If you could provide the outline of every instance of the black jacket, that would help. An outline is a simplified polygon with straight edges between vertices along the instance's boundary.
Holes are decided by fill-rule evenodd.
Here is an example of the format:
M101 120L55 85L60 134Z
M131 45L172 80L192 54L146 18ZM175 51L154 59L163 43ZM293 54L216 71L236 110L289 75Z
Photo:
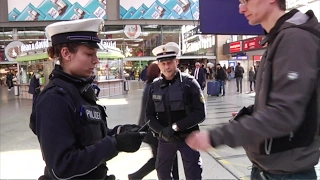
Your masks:
M92 78L85 79L74 77L63 72L59 66L56 66L51 75L50 82L37 98L34 104L30 120L30 127L37 136L40 143L43 158L46 163L44 175L50 179L101 179L105 178L107 170L106 165L106 161L111 159L117 155L116 142L114 138L109 136L113 133L107 128L104 109L97 106L94 99L84 98L84 95L80 95L80 89L85 86L91 86ZM97 111L101 115L92 117ZM93 112L91 115L88 111Z
M227 77L225 70L222 68L218 69L220 68L217 68L216 80L219 80L224 81L228 78Z
M206 77L206 70L203 68L199 68L198 77L197 81L202 89L205 87ZM196 68L192 73L193 76L195 76L195 72Z
M35 91L35 89L40 87L40 83L38 78L37 80L35 76L33 76L30 82L28 93L32 94L36 94Z
M199 85L195 79L191 76L187 74L181 74L179 70L174 78L174 79L170 81L166 80L163 76L152 83L150 88L147 103L146 114L147 120L150 120L150 126L152 130L158 133L165 127L170 126L174 123L176 123L179 129L178 135L182 135L179 137L184 137L184 135L188 134L195 130L199 130L198 124L202 122L205 118L205 108L204 97Z
M150 82L147 82L144 88L142 99L141 106L140 114L139 118L138 125L143 126L147 122L146 113L146 107L148 96L149 91L151 84ZM158 142L157 138L155 137L151 131L148 131L148 133L144 139L143 142L150 144L156 145Z
M243 76L244 70L242 66L238 65L235 67L235 77L242 77L243 79Z

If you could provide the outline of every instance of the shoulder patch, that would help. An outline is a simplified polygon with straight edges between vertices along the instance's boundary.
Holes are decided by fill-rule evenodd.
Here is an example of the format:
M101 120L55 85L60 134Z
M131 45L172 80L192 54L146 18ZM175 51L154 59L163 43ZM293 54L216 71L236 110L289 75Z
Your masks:
M200 100L204 105L205 103L205 99L203 93L201 93L200 96Z
M291 71L287 74L287 78L290 80L294 80L298 79L299 75L299 73L297 72Z

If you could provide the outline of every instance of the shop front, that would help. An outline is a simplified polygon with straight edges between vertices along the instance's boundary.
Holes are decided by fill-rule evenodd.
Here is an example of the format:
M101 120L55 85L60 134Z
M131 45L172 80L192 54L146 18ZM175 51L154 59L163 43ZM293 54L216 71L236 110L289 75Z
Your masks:
M17 63L14 62L10 63L7 62L2 64L0 62L0 86L5 85L6 85L6 77L7 73L12 73L13 77L14 77L13 79L13 83L15 84L17 83L17 79L16 77L18 72Z
M26 56L22 56L17 58L16 61L18 64L18 73L17 77L18 81L17 86L19 86L19 94L20 98L28 99L32 99L32 95L28 93L30 82L34 75L36 74L40 74L39 83L40 81L41 89L43 89L49 82L49 76L52 71L54 68L54 61L50 60L47 54L45 53L41 53L43 54L35 54Z
M228 66L233 66L240 62L241 65L245 71L244 77L248 77L248 73L250 69L250 67L255 66L257 67L260 63L261 58L265 50L266 46L261 46L260 43L261 42L263 38L262 36L257 36L259 37L255 37L239 41L228 43L224 45L224 54L230 54L232 58L228 62ZM225 51L228 50L228 52Z
M249 58L249 69L252 65L253 66L257 67L259 65L261 58L261 57L265 50L264 50L266 46L261 46L260 43L261 42L263 38L262 36L258 36L258 37L251 38L244 40L243 41L243 52L245 52Z
M124 84L125 80L124 79L125 75L124 71L123 60L124 56L119 52L110 52L110 49L109 52L98 52L97 55L99 59L100 63L97 65L95 70L96 80L98 81L98 85L100 89L100 92L99 97L107 97L124 94L125 93L124 88Z
M30 81L36 73L41 75L39 80L42 90L49 82L49 76L54 68L55 64L55 61L49 59L48 55L46 52L49 45L47 40L42 41L37 41L33 43L31 42L27 44L18 41L14 41L10 43L6 47L6 57L9 61L17 64L16 69L17 73L15 73L17 81L16 86L20 87L19 88L19 94L20 98L32 99L32 95L28 93ZM97 55L100 61L100 64L98 64L95 71L98 82L101 89L100 95L105 97L110 96L116 95L123 94L123 59L124 57L119 49L107 43L103 42L99 44L100 49Z
M262 55L253 55L254 66L257 67L261 66L260 65L261 59L262 59Z
M14 85L19 87L20 91L15 93L16 95L20 95L21 98L26 98L30 99L33 97L28 92L31 78L36 74L40 74L41 76L39 80L41 85L43 86L47 84L49 80L49 75L54 67L53 62L49 60L46 51L49 45L48 40L39 40L31 41L31 40L26 43L19 41L12 41L5 46L4 53L6 61L2 62L8 64L5 66L12 64L14 65L10 71L14 76Z

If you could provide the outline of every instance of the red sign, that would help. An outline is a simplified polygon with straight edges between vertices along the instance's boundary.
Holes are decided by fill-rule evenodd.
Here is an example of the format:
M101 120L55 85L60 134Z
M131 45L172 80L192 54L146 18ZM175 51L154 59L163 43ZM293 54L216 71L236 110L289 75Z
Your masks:
M262 38L261 36L259 37L251 38L243 41L243 51L258 49L260 49L264 47L260 45L261 40L262 42Z
M261 61L262 57L262 55L254 55L253 58L254 61Z
M230 53L235 53L243 51L242 50L242 41L236 41L238 42L234 42L230 43Z

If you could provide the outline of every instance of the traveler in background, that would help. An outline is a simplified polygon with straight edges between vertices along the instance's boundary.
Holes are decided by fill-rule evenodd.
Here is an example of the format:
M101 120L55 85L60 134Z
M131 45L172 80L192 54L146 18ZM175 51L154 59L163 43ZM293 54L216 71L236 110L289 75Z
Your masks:
M209 67L209 79L213 79L213 67Z
M195 149L205 150L225 144L231 147L243 146L249 159L253 164L251 172L251 180L296 180L317 179L315 168L319 161L320 152L319 124L319 101L320 81L319 66L320 52L319 48L320 38L308 31L308 30L320 33L319 21L311 10L303 13L296 9L286 12L286 0L240 0L239 10L248 20L250 25L261 24L267 34L260 44L263 46L268 43L267 49L262 58L256 81L256 93L254 106L250 106L241 110L232 122L206 132L192 134L187 140L188 145Z
M42 76L39 74L35 73L33 77L31 79L28 92L29 93L33 95L33 103L41 91L40 89L40 85L39 78Z
M241 91L239 92L242 93L242 84L244 69L240 64L241 63L237 63L237 66L235 68L235 75L237 88L237 92Z
M207 70L204 64L202 64L201 67L203 70L203 72L206 79Z
M255 67L251 66L249 72L249 76L250 88L250 92L253 92L253 90L252 86L253 84L255 89L255 76L256 78L254 68Z
M216 77L215 77L218 82L219 82L219 87L221 93L222 90L222 96L225 96L225 83L227 79L227 76L225 71L224 68L223 69L219 63L217 65L217 70Z
M189 70L187 65L186 68L183 72L189 74Z
M224 63L223 68L225 71L226 73L227 69L225 64Z
M4 85L3 78L0 77L0 86L3 86Z
M13 75L10 70L8 73L7 71L6 78L6 83L8 87L8 91L10 91L13 86Z
M232 78L232 73L231 75L232 71L230 66L228 67L226 72L227 72L228 81L230 81Z
M151 148L152 153L153 157L150 158L139 170L132 174L128 175L129 180L135 180L142 179L147 175L154 170L155 170L156 165L155 167L156 162L158 145L158 139L154 134L153 132L149 131L145 138L144 138L143 142L147 143ZM146 105L148 96L148 92L152 82L161 75L161 73L157 63L157 61L155 61L155 62L149 65L147 73L147 78L143 93L139 120L138 125L142 126L147 122L146 113ZM177 155L174 161L172 169L173 179L178 180L179 178L178 168Z
M203 68L201 67L199 62L196 62L195 65L196 68L194 70L192 74L199 84L202 90L204 89L206 85L205 82L206 84L206 79L205 74L206 74Z
M147 64L143 70L142 70L140 74L139 81L142 80L144 83L147 79L147 71L148 67Z

